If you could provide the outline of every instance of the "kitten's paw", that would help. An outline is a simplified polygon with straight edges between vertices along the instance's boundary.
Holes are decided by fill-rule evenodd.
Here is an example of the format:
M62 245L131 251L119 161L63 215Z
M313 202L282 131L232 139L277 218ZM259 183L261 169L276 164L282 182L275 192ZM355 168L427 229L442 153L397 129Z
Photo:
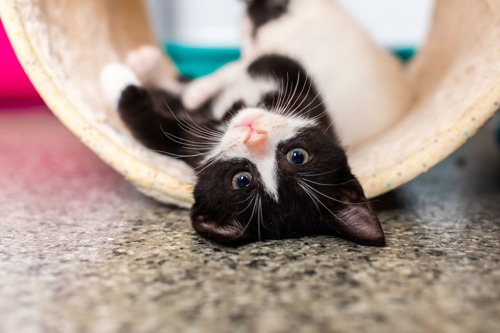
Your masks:
M204 78L194 81L187 86L182 96L182 102L184 106L187 110L191 111L195 110L199 108L218 93L220 89L218 84L214 82L212 78L208 77L209 78Z
M162 67L163 55L161 50L155 46L145 45L138 48L133 51L129 52L126 58L126 63L139 78L142 82L147 83L154 83L157 81L158 75L161 75L162 71Z
M121 95L125 88L131 85L140 85L140 81L132 70L126 66L118 63L108 64L101 72L100 75L100 83L101 89L103 93L107 103L112 107L116 108Z
M129 85L123 90L119 100L119 105L118 110L122 118L128 118L136 116L141 116L148 110L152 108L150 95L146 89L142 87L134 85ZM142 111L144 112L137 112Z

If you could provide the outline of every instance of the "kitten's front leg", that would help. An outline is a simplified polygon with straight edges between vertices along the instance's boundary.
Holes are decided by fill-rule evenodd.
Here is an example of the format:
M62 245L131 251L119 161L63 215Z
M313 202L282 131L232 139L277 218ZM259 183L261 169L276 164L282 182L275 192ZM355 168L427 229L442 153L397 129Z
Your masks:
M237 61L226 65L213 74L193 81L187 85L182 96L182 101L187 110L193 111L200 108L211 99L218 95L221 91L235 80L246 70L247 62L241 61Z
M158 47L149 45L143 45L127 54L126 61L127 66L135 73L143 85L164 89L170 93L180 95L184 86L175 78L177 74L173 67Z

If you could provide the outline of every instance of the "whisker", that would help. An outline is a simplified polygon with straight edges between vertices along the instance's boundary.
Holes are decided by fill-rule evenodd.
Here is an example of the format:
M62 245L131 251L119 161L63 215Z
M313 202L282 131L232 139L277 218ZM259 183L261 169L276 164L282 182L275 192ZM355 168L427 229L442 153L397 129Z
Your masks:
M177 154L165 151L150 149L150 150L155 152L157 153L161 153L172 157L179 158L187 158L194 157L204 156L208 155L205 153L201 153L197 154L187 155Z
M164 104L178 123L179 119L176 116L175 114L172 110L168 104L164 98L163 100Z
M242 201L235 203L237 204L241 204L246 202L249 201L249 204L242 210L236 213L238 215L244 213L252 204L252 196L255 192L255 190L251 192L249 197L246 199Z
M336 219L340 221L340 220L337 215L330 210L324 203L315 196L317 200L317 202L333 215ZM303 183L301 184L305 185L307 184ZM298 180L299 182L301 181L299 180Z
M301 187L304 192L309 196L311 200L319 211L319 207L316 201L317 200L319 199L315 198L314 194L312 193L306 188L301 184L299 182L299 187Z
M213 139L219 139L222 137L222 133L215 132L208 129L204 129L197 125L199 127L204 130L201 132L194 127L186 121L178 118L168 104L164 98L163 100L164 104L172 115L176 121L178 126L185 131L190 134L196 137L207 140L212 141L216 141ZM197 132L197 134L209 134L208 138L204 135L194 135L193 132ZM196 124L189 115L186 110L184 110L193 123ZM165 133L165 131L161 130Z
M206 127L200 125L193 120L188 111L184 108L184 111L186 115L194 126L203 131L205 131L211 133L218 134L222 134L219 132L217 132L217 130L210 129Z
M311 190L324 197L333 201L344 204L349 205L359 205L366 204L363 202L356 203L354 202L345 202L329 196L325 194L304 182L302 182L303 185L307 187Z
M219 141L222 137L222 133L221 135L216 135L205 133L200 132L197 130L191 128L185 124L181 122L177 123L177 125L186 132L194 136L195 137L206 140L214 141L218 139Z
M296 173L301 176L313 177L320 176L333 173L338 171L339 169L340 168L336 168L336 169L320 173L315 174L305 173Z
M322 186L333 186L333 187L337 186L341 186L352 182L356 180L355 179L351 179L351 180L340 183L334 184L321 183L309 180L310 179L301 179L304 181L308 183L310 183Z
M262 208L262 200L260 196L258 196L259 205L258 208L258 240L260 241L262 240L261 233L261 225L263 217Z
M272 110L276 113L279 114L278 109L281 102L282 95L283 89L283 79L278 77L275 73L273 73L275 77L278 82L278 91L275 93L277 97L277 100L273 100Z
M306 99L298 99L288 108L292 109L296 109L299 108L304 101ZM308 76L306 73L306 77L302 86L302 88L298 96L302 96L302 92L303 93L308 80ZM300 80L300 71L298 75L297 85L298 87ZM298 106L295 104L299 103L300 100L300 104ZM308 96L309 90L308 93L305 95Z
M309 96L310 91L312 87L312 80L309 80L309 86L306 95L305 95L306 97ZM294 107L295 110L300 108L306 100L306 98L303 98L300 103L297 107ZM304 81L304 87L307 82L307 81L308 80ZM294 111L292 110L289 111L293 113Z
M277 91L274 92L274 94L271 107L272 110L275 111L277 110L276 107L279 103L279 102L281 95L282 85L282 81L274 72L273 74L276 80L278 87Z
M257 204L257 195L253 195L252 199L253 205L252 212L250 217L247 223L243 229L238 236L235 237L235 239L236 239L242 236L248 228L250 226L253 216L254 216Z
M289 77L288 76L288 71L287 74L287 79L285 84L283 78L281 78L282 84L281 92L280 96L280 100L277 106L278 111L279 110L282 110L282 107L286 101L286 97L288 93L288 81Z
M298 82L297 80L297 84L295 84L295 87L293 91L291 96L288 99L288 100L287 104L283 106L283 109L286 110L290 107L290 103L293 101L293 97L294 98L298 88ZM300 71L298 74L298 80L300 79Z
M307 108L313 104L320 95L319 91L314 98L305 106L300 110L294 110L292 114L296 115L297 114L302 114ZM322 102L314 107L310 110L308 111L311 111L322 105L324 102L323 100Z
M160 123L160 127L161 129L163 134L169 139L174 142L187 147L197 148L201 146L210 147L214 147L216 146L218 142L207 143L191 141L183 138L178 137L163 130Z
M333 121L330 120L330 124L329 125L325 130L323 133L324 134L326 134L328 131L333 125Z
M278 107L282 110L284 110L284 106L287 101L287 97L289 93L288 91L289 87L289 74L287 71L286 76L286 82L284 86L285 87L285 91L284 91L281 105Z
M253 195L255 194L256 190L253 190L246 199L245 199L234 203L237 204L241 204L246 202L252 199Z
M315 121L323 117L328 114L329 110L330 109L325 109L325 110L321 112L317 115L311 118L310 119L314 121ZM311 111L315 109L315 108L312 109L308 111Z
M220 156L218 155L214 156L216 157L212 157L210 162L205 164L203 164L199 166L194 168L194 170L198 170L200 167L204 167L202 169L196 172L196 176L197 176L202 172L208 168L220 159Z
M223 133L207 128L201 127L198 125L195 126L186 121L182 119L179 122L183 127L196 133L201 134L207 135L213 137L221 137Z
M206 151L208 152L213 150L213 148L211 147L198 147L182 146L182 149L192 151L198 151L203 152L201 151Z
M178 140L183 141L188 143L204 145L202 144L208 144L217 143L220 141L217 139L213 140L209 138L205 138L205 141L209 141L207 142L195 141L189 140L185 138L180 137L170 133L163 129L162 125L163 124L159 123L160 128L164 134L175 138Z

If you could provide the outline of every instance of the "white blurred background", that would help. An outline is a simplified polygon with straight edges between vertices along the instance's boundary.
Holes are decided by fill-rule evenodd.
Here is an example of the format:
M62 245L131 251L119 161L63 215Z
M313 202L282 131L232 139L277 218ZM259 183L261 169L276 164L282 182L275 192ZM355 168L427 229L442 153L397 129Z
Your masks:
M148 0L153 19L155 30L160 40L181 43L186 45L206 47L239 46L239 21L243 8L243 0ZM337 0L363 25L367 27L377 41L383 46L396 48L401 47L419 47L425 38L433 6L433 0Z

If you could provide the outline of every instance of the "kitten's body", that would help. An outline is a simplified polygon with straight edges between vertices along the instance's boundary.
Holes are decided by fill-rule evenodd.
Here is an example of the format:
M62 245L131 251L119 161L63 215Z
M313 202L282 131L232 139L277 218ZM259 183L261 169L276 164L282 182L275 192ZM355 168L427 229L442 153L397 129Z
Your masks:
M342 91L337 96L340 100L352 83L346 82L346 88L342 89L342 79L351 80L346 74L347 68L322 60L312 51L303 49L313 47L306 40L308 26L303 27L304 33L296 31L298 25L311 20L312 33L321 30L312 19L326 19L319 8L331 12L337 10L325 0L311 0L312 8L305 14L299 11L305 0L255 0L250 2L248 20L253 20L254 26L250 31L253 41L243 60L228 66L212 76L193 82L185 90L177 84L158 79L157 71L161 70L160 51L144 48L130 57L128 63L135 73L121 65L112 65L103 72L103 88L118 107L120 115L135 137L149 148L169 153L183 159L197 170L198 180L194 191L195 203L192 210L193 227L203 236L225 243L235 243L266 239L276 239L318 234L339 235L362 244L384 245L384 235L377 218L370 207L359 183L350 171L345 153L336 135L337 122L345 107L349 113L356 113L355 121L344 122L352 144L363 140L353 126L363 122L366 110L357 110L357 104L346 99L336 106L332 97L324 97L329 85ZM268 48L275 33L284 36L297 35L298 45L291 41L281 44L282 48ZM157 63L151 67L150 75L145 74L140 63ZM330 35L319 34L322 43L328 43ZM336 71L341 71L339 81L335 77ZM145 87L139 84L139 73ZM361 78L361 73L356 73L355 79ZM330 121L333 114L335 126ZM346 23L348 31L353 27ZM391 84L380 83L387 88ZM323 44L320 49L328 50ZM345 20L340 14L338 20Z
M204 99L239 83L241 75L250 62L263 55L276 54L287 56L299 62L314 80L319 92L323 98L344 147L351 148L380 133L403 115L412 101L410 85L399 62L392 56L377 46L365 30L361 27L333 0L256 0L251 2L249 10L243 21L244 48L242 60L223 68L220 72L199 81L186 91L184 99L188 108L195 108L205 101ZM221 99L214 107L216 116L220 116L228 106L230 99L223 93Z

